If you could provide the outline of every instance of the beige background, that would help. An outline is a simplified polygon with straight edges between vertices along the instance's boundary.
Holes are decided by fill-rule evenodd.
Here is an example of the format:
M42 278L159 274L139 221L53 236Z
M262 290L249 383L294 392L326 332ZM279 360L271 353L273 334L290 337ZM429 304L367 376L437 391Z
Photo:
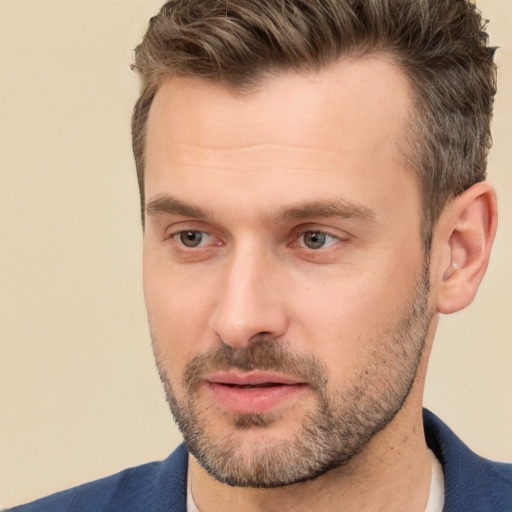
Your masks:
M145 0L119 1L44 1L4 0L0 2L0 223L1 231L0 318L1 324L0 367L0 505L5 507L120 470L125 467L164 457L180 440L168 412L152 360L141 289L140 252L141 239L134 168L130 150L129 120L138 85L129 68L133 48L139 41L149 17L161 2ZM512 359L512 159L511 155L512 89L512 2L508 0L479 0L484 14L490 18L493 43L499 45L500 87L494 126L495 146L489 164L490 181L496 185L500 199L500 230L488 275L474 304L466 311L443 320L433 355L425 403L448 422L465 441L486 457L512 461L511 363Z

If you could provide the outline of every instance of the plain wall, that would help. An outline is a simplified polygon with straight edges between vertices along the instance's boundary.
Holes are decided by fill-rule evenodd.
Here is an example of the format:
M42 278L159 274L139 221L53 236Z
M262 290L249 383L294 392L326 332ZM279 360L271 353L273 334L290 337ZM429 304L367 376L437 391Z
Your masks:
M0 506L10 506L147 461L164 458L181 439L169 413L153 363L141 287L141 235L137 188L130 144L129 123L139 84L129 69L133 48L140 40L148 20L161 3L152 0L48 1L2 0L0 4L0 375ZM512 460L511 364L512 360L512 180L511 176L512 90L512 2L508 0L480 0L478 4L491 22L492 43L499 45L500 87L493 130L495 145L489 161L489 179L497 188L500 201L500 227L488 275L474 304L467 311L442 319L432 359L424 403L445 420L473 449L490 458Z

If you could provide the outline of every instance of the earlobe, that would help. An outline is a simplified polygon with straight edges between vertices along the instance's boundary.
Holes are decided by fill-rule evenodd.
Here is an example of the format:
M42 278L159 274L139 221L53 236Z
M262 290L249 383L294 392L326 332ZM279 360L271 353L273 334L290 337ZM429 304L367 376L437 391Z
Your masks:
M486 182L482 182L474 185L455 198L446 208L436 229L436 246L442 257L440 258L438 276L433 276L437 281L437 308L440 313L448 314L465 308L473 301L486 270L497 225L497 214L496 195L493 187Z

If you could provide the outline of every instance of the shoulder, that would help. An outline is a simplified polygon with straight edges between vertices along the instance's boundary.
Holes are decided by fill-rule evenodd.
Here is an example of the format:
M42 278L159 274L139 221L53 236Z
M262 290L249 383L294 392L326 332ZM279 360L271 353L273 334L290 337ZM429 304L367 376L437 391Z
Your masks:
M423 419L427 443L442 464L445 478L445 512L464 510L466 512L501 512L505 510L512 510L512 464L494 462L479 456L470 450L442 421L429 411L425 410Z
M167 459L161 462L154 462L135 467L129 468L116 474L54 494L27 504L8 509L6 512L85 512L121 511L125 512L146 510L156 512L161 510L180 512L186 510L186 493L187 451L181 444Z

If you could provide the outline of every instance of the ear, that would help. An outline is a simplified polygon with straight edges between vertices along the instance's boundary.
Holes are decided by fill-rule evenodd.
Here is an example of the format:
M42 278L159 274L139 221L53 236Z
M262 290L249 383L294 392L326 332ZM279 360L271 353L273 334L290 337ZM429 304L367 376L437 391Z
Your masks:
M436 227L432 246L436 257L435 273L432 277L435 282L437 309L440 313L448 314L458 311L466 307L473 301L486 270L497 225L497 210L496 195L493 187L486 182L479 182L465 191L448 204L442 214Z

